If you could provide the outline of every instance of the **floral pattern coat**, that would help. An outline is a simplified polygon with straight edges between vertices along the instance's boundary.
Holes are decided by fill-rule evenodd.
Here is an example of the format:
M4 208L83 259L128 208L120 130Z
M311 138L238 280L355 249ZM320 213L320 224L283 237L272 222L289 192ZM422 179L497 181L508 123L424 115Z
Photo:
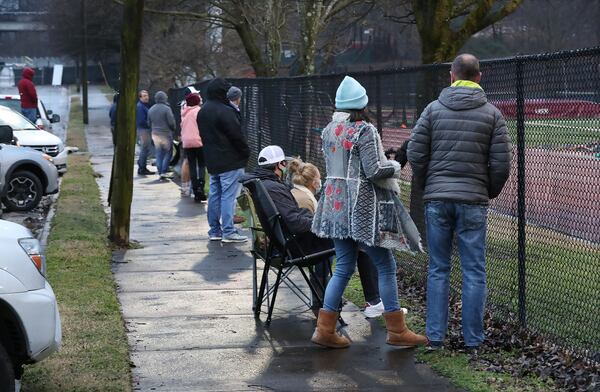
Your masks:
M335 112L333 119L323 131L322 138L327 174L323 189L313 221L312 230L317 236L336 239L345 239L350 238L366 245L409 251L422 251L419 232L400 200L397 179L400 173L400 167L398 162L386 160L378 132L373 125L367 122L349 122L347 113Z

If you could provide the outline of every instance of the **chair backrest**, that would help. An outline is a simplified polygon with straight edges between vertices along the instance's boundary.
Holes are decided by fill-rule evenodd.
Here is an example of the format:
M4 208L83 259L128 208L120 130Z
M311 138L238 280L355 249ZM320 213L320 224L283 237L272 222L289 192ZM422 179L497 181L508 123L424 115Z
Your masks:
M264 185L259 179L252 179L242 183L249 191L255 206L256 214L265 233L271 239L273 246L277 248L282 254L286 254L288 238L287 230L279 212Z
M237 200L251 230L253 252L257 253L261 257L265 260L268 250L268 239L260 223L252 197L247 187L243 187L242 191Z

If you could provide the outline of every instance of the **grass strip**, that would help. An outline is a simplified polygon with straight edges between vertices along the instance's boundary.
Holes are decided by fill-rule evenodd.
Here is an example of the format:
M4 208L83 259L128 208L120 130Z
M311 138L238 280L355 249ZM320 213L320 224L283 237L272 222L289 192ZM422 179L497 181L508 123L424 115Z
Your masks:
M426 353L424 348L417 348L415 354L415 359L430 366L437 374L445 377L458 387L471 392L518 392L522 391L539 392L556 390L551 381L546 381L536 377L518 378L506 373L493 373L480 368L470 362L467 354L446 350L433 353ZM411 303L405 300L400 293L400 305L409 308L407 319L407 325L415 332L424 334L425 326L424 315L414 312L410 312L414 307ZM344 293L344 297L353 303L359 305L365 302L359 277L356 273L351 279ZM384 325L383 317L380 317L380 322ZM491 358L492 354L486 354ZM504 355L511 355L509 352Z
M56 293L62 320L63 343L60 352L37 364L27 367L23 381L23 391L131 391L131 380L128 347L124 332L124 328L111 269L111 251L107 238L106 216L101 205L99 191L93 175L93 171L87 152L69 156L69 168L63 180L46 253L48 261L48 279ZM82 152L87 151L81 108L78 99L72 101L67 144L78 146Z

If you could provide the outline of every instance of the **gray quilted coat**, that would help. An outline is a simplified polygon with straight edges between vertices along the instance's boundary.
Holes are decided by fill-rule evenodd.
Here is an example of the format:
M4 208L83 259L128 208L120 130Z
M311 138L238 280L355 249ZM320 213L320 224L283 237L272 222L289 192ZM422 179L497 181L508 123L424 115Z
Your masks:
M380 138L374 126L366 122L350 122L348 113L336 112L331 123L322 132L322 141L327 173L323 189L313 221L312 230L317 236L335 239L352 239L368 246L373 246L410 251L422 250L418 231L399 198L400 190L396 179L400 173L400 167L398 163L385 158Z
M505 120L499 110L487 101L484 91L480 88L460 87L448 87L443 90L438 99L427 106L413 130L408 148L408 157L415 177L425 179L424 200L448 200L476 204L487 204L489 200L499 195L509 175L512 156L512 148L508 134Z

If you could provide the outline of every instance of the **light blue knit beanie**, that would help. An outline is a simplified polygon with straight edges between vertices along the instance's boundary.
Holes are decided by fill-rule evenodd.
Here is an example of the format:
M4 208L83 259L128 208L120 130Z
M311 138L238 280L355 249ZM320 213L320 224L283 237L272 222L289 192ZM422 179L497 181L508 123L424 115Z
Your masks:
M365 108L368 103L368 97L365 89L360 83L350 76L345 76L345 77L339 86L336 93L335 105L337 109L352 109L359 110Z

